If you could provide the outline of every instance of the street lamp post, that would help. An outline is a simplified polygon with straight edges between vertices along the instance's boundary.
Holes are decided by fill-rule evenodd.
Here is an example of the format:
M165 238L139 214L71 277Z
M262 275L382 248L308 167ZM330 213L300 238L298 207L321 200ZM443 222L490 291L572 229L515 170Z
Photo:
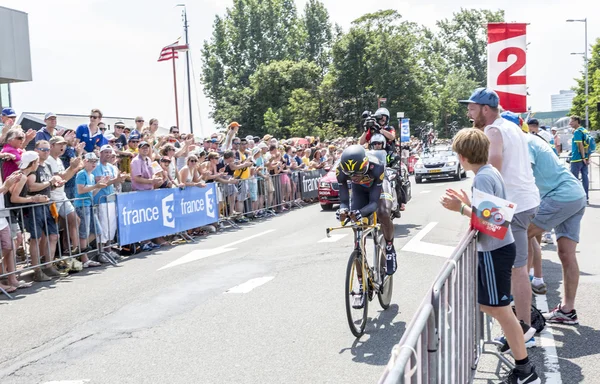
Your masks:
M570 22L584 22L585 26L585 50L583 54L584 55L585 71L585 107L586 129L590 129L589 124L588 89L588 48L587 25L587 18L582 19L569 19L565 21Z

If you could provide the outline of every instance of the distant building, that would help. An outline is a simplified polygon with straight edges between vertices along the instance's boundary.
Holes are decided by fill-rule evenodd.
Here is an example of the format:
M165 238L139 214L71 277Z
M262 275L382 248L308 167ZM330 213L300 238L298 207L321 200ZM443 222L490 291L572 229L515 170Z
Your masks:
M573 100L576 95L576 92L572 90L560 90L558 95L551 95L551 111L560 111L569 110L572 108L572 104Z

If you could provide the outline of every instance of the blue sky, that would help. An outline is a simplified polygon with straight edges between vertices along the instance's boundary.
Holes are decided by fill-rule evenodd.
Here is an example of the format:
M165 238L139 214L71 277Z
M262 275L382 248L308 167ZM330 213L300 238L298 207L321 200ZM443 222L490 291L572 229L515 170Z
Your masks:
M175 121L171 63L156 61L161 48L182 36L181 10L175 7L177 1L149 0L0 0L0 5L29 13L33 82L12 85L14 107L19 111L87 114L91 108L98 107L111 116L158 118L161 126L171 126ZM600 36L600 3L579 0L565 1L523 1L507 0L500 2L463 0L459 3L439 0L423 1L381 0L375 3L358 0L323 0L333 20L347 29L351 21L365 13L388 8L396 9L405 19L433 27L438 19L449 18L461 8L478 8L498 9L500 3L505 11L507 21L527 22L529 47L527 70L529 94L528 104L538 111L550 111L550 95L575 85L574 79L583 68L582 56L571 56L570 52L582 52L584 48L584 23L566 23L564 19L588 17L588 39L590 44ZM187 4L194 76L197 80L201 71L200 49L204 40L210 38L214 15L223 14L232 1L196 0ZM209 106L196 80L192 86L194 133L205 136L217 128L208 116ZM188 131L187 99L183 97L184 79L184 60L179 60L177 68L181 131ZM303 9L306 0L296 0L298 10Z

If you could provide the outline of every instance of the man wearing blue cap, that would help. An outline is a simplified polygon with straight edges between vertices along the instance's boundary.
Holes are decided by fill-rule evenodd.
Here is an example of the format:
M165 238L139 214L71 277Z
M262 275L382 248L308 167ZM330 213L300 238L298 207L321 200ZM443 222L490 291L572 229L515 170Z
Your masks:
M477 88L468 100L459 100L463 104L467 104L468 110L468 117L474 121L474 126L484 132L490 141L488 160L490 164L500 171L506 186L507 200L516 203L516 210L510 227L515 240L516 254L512 272L512 287L517 317L528 325L531 324L530 312L532 292L527 268L528 254L528 241L527 230L535 214L540 203L539 193L529 161L529 152L527 138L516 124L501 117L499 107L499 98L496 92L487 88Z
M2 137L4 138L9 129L14 125L15 120L17 116L13 108L3 108L1 114L1 122L0 127L2 130Z

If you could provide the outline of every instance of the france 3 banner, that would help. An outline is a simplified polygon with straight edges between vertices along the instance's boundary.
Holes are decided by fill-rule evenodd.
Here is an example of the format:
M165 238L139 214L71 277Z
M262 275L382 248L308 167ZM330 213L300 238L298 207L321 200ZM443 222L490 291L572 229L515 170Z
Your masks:
M526 30L527 24L521 23L489 23L488 28L488 73L487 86L495 91L498 95L503 109L518 113L527 112L526 58Z
M409 142L410 140L410 135L409 120L411 120L407 118L403 118L401 121L400 127L401 127L400 131L401 133L400 138L401 136L401 142Z
M472 210L471 221L471 226L480 232L498 239L504 239L514 215L516 204L473 188Z
M181 189L177 188L118 194L116 199L119 236L121 244L129 244L158 237L169 235L217 222L219 210L216 187L215 183L211 183L204 187L197 187Z

